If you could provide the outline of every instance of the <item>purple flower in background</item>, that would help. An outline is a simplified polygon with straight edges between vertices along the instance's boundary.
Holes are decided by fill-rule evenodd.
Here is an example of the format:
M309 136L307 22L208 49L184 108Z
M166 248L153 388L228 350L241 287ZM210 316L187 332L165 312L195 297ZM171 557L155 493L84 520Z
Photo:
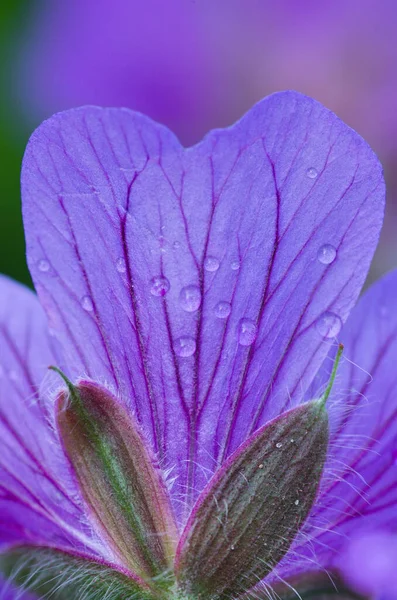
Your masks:
M292 88L311 95L330 107L368 139L383 156L396 151L397 125L395 106L397 99L396 61L397 51L394 41L397 13L394 0L336 0L319 3L312 0L281 0L276 3L266 0L200 2L148 0L60 0L56 3L43 2L23 51L23 81L26 105L37 114L46 116L60 110L89 103L110 106L126 106L141 111L171 127L184 142L194 142L211 127L229 124L254 102L265 95L280 89Z
M127 109L82 108L61 113L46 121L31 137L23 164L22 189L28 260L38 296L5 278L1 279L1 467L0 503L2 567L6 575L42 596L181 599L265 598L271 589L283 599L296 594L350 594L340 578L340 557L360 532L397 531L395 364L397 352L396 273L391 273L367 292L344 324L357 299L377 243L383 215L384 186L380 164L366 143L320 104L291 91L265 98L230 129L212 131L197 145L185 150L167 129ZM342 340L346 351L335 376Z
M229 125L260 98L283 89L295 89L320 101L365 137L378 154L384 166L390 199L381 241L372 269L375 277L394 267L397 250L395 231L397 221L395 163L397 152L397 48L395 41L397 26L397 11L395 0L336 0L319 2L312 0L247 0L242 1L138 0L59 0L55 2L42 2L29 31L25 33L20 59L19 95L25 112L34 124L58 111L87 104L106 106L125 106L142 112L171 128L184 144L195 143L211 128Z
M346 548L340 559L340 567L347 579L361 593L385 600L395 598L397 593L397 534L392 535L386 530L374 532L363 533L353 538Z

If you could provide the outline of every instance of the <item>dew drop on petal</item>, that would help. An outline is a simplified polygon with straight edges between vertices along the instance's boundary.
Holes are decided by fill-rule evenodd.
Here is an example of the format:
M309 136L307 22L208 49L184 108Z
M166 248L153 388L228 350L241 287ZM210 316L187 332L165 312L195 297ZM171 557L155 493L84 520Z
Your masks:
M239 321L238 340L240 345L245 346L249 346L255 341L257 333L257 326L255 322L250 319L244 318Z
M240 262L236 260L231 263L231 269L234 270L239 270L240 266Z
M126 266L124 258L121 257L117 259L116 264L116 270L120 273L125 273L126 271Z
M283 444L281 442L277 442L279 443L276 443L276 448L278 448L278 449L282 447Z
M50 264L47 260L43 259L40 259L42 260L39 260L37 265L40 272L48 272L50 268Z
M220 264L219 260L215 257L211 256L209 256L205 258L204 263L204 269L209 272L214 272L218 270L220 265Z
M312 179L316 178L318 174L317 170L313 167L311 167L307 169L306 173L308 177Z
M299 499L296 499L294 503L297 507L298 506L300 502Z
M162 276L152 277L151 282L150 293L154 296L159 297L163 297L168 292L170 288L170 284L167 278Z
M189 357L193 355L196 349L196 342L192 337L188 336L181 336L175 340L174 345L174 349L177 355L181 357Z
M197 311L200 306L201 302L201 293L198 287L194 285L190 285L185 287L181 290L179 299L182 309L188 312L193 312Z
M379 309L380 316L382 319L386 319L389 315L389 310L387 306L383 305L381 305Z
M327 338L333 338L338 335L340 331L342 326L342 322L340 317L336 314L330 311L326 311L319 317L316 323L316 327L318 332L322 337Z
M327 265L333 263L336 257L337 253L336 248L330 244L323 244L319 249L317 255L317 257L320 263Z
M9 379L12 381L16 382L18 379L18 375L16 371L14 370L10 370L8 374Z
M231 312L231 305L229 302L225 301L220 301L215 307L215 316L221 319L225 319L228 318Z
M86 295L81 300L81 302L82 308L88 312L94 311L93 310L93 304L92 300L90 296Z

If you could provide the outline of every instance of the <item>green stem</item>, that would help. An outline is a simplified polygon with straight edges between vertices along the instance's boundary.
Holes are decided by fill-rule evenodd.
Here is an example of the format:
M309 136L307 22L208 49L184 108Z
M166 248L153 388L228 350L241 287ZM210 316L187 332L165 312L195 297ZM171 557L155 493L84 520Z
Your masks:
M324 407L329 397L332 390L340 360L344 349L344 345L340 342L338 349L335 359L331 375L326 389L319 401L320 405Z

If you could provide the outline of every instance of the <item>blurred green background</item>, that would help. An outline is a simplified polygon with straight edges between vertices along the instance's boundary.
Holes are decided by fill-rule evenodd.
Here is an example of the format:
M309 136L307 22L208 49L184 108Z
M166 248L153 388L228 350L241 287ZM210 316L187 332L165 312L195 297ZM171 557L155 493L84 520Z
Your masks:
M0 54L1 58L0 83L0 198L0 271L26 283L31 283L25 260L25 252L20 203L20 167L24 149L31 129L23 116L23 112L16 97L15 72L15 55L32 18L32 3L25 0L3 0L0 4Z
M31 132L43 119L57 111L84 104L124 106L138 110L169 126L186 145L196 142L211 128L231 124L263 96L282 89L295 89L318 99L360 133L377 152L385 168L388 197L385 225L370 276L374 279L397 264L397 4L395 0L257 0L8 0L0 2L0 271L30 285L30 278L26 267L20 203L19 174L24 148Z

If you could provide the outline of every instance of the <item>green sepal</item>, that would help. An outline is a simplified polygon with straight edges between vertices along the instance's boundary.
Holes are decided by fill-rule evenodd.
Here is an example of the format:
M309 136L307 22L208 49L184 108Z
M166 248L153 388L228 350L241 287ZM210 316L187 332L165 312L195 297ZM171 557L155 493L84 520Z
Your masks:
M260 429L235 452L215 475L200 496L182 535L177 552L176 565L177 579L182 590L200 599L225 599L234 598L252 587L269 574L286 553L309 513L315 500L323 470L328 444L328 418L323 402L314 401L290 410Z
M108 390L93 382L81 381L75 386L62 374L68 386L68 392L62 392L58 397L56 419L65 451L74 469L83 495L104 535L126 567L148 581L156 581L158 587L162 589L172 585L172 570L177 537L177 531L167 489L156 461L146 444L132 415L127 412Z
M97 561L93 558L45 547L27 546L17 546L0 556L0 569L4 575L18 587L34 593L40 598L51 598L55 600L102 600L107 597L116 600L155 600L159 599L140 578L131 573L123 572L113 565Z

